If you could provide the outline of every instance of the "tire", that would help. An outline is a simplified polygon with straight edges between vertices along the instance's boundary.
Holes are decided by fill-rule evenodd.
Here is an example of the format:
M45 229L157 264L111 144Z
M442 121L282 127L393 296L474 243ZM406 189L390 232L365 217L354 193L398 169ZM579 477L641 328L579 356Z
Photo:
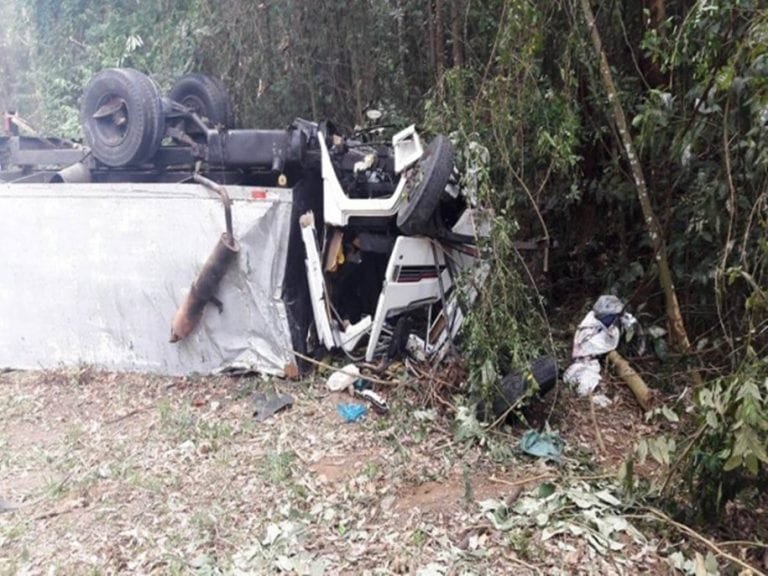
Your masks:
M219 80L202 74L188 74L178 79L172 88L169 94L170 99L190 109L214 127L231 128L233 124L233 116L231 102L225 87Z
M112 68L103 70L92 77L85 89L81 110L81 118L85 139L95 158L108 166L117 167L140 164L146 161L156 153L163 135L163 119L158 88L149 77L133 69Z
M531 373L539 386L538 396L543 396L549 392L555 385L559 375L557 362L555 358L551 356L542 356L532 361L530 368Z
M397 226L403 234L410 235L426 234L431 228L430 223L439 206L440 200L453 171L454 157L453 147L449 139L443 135L438 135L432 141L414 169L406 177L410 180L406 181L405 189L408 196L405 203L401 207L397 216Z
M498 393L493 402L493 412L496 417L500 417L505 412L521 400L528 391L530 382L523 374L513 372L504 377L500 384ZM558 374L557 362L552 356L542 356L532 361L528 373L537 382L539 387L537 395L542 396L549 392L557 382Z
M165 120L162 105L162 97L160 89L153 79L135 69L127 68L124 71L128 76L133 78L135 82L139 84L144 92L148 102L158 102L158 117L151 122L152 132L150 142L148 148L152 151L147 158L151 158L158 150L165 134Z

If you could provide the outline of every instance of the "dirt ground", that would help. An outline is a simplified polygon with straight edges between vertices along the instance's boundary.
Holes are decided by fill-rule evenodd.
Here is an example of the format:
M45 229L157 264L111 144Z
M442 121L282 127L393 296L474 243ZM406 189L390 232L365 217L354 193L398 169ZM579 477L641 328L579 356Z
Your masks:
M414 395L404 390L390 391L391 414L369 414L361 423L343 423L336 410L337 403L352 401L344 394L326 392L322 381L295 383L256 378L166 378L96 373L86 369L57 372L12 372L0 375L0 574L416 574L424 576L458 574L675 574L674 564L697 561L680 535L642 521L620 518L605 502L613 501L605 494L582 505L585 491L607 486L636 438L651 431L629 396L618 385L607 391L615 400L610 407L590 410L588 401L561 390L550 420L566 442L561 462L546 462L522 454L517 447L523 428L489 436L483 444L457 441L449 419L412 405ZM282 391L294 395L295 406L260 424L253 419L252 393ZM540 512L556 500L546 494L576 487L583 491L544 519ZM574 511L585 511L581 521L561 521ZM610 540L599 539L608 518ZM595 512L595 525L582 520Z

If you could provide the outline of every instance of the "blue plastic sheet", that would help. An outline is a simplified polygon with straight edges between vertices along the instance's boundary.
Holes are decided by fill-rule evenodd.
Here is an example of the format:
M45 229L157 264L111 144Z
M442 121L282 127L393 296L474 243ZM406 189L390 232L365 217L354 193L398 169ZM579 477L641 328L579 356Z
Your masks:
M529 430L523 436L520 441L520 449L525 453L536 457L558 461L560 460L563 442L558 433L554 432L540 432L533 430Z
M361 404L337 404L337 413L348 423L353 423L358 421L364 417L367 413L367 407Z

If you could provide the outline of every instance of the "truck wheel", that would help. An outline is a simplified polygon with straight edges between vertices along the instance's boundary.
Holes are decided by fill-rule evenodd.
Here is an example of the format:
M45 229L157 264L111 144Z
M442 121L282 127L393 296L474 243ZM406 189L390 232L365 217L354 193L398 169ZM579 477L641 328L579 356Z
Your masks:
M163 133L163 119L158 88L149 77L133 69L112 68L103 70L92 77L85 89L81 111L81 116L85 139L96 159L109 166L115 167L140 164L153 156L159 146Z
M438 135L432 141L426 150L423 156L409 174L402 176L408 178L405 186L406 200L399 210L397 217L397 226L405 235L414 235L423 234L431 228L429 224L438 208L443 193L453 171L454 157L453 147L449 139L443 135Z
M196 114L214 126L229 128L233 126L233 117L231 104L229 96L223 84L217 79L201 74L188 74L178 79L172 88L169 94L170 99L190 109Z
M148 76L132 68L121 69L138 84L144 92L145 102L158 102L158 108L150 107L151 112L158 111L158 116L149 123L153 129L150 137L148 147L149 159L155 154L160 146L165 134L165 119L162 104L162 98L159 86Z

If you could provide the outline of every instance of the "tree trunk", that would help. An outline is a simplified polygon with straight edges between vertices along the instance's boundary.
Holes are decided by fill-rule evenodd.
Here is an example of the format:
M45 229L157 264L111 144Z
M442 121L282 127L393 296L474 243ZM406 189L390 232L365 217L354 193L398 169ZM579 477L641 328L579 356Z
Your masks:
M429 72L434 73L436 66L435 31L433 12L432 4L432 0L426 0L425 5L426 9L427 39L428 37L427 45Z
M662 26L666 18L666 8L664 0L643 0L643 8L648 11L649 17L643 24L644 31L653 30L660 35L664 32ZM667 75L663 73L658 63L651 58L647 57L641 51L640 63L646 80L652 87L657 88L664 86L668 83L668 79ZM634 2L637 0L629 0Z
M644 0L644 8L648 10L650 15L650 28L657 29L666 19L666 8L664 0Z
M406 78L405 59L406 55L405 36L405 28L404 24L405 14L405 9L404 0L396 0L396 24L398 48L398 63L399 83L404 85Z
M653 209L642 169L634 147L625 116L596 24L589 0L581 0L581 5L592 39L594 49L599 61L599 70L612 110L613 118L622 142L624 153L631 169L638 197L659 270L659 281L665 296L667 315L672 342L681 351L690 350L690 343L681 313L668 261L663 232Z
M451 33L452 55L452 66L460 69L464 67L463 41L462 26L462 17L464 5L463 0L452 0L451 5Z
M436 85L439 102L444 99L444 84L443 80L445 69L445 46L444 33L443 10L443 0L435 0L434 27L435 65Z

